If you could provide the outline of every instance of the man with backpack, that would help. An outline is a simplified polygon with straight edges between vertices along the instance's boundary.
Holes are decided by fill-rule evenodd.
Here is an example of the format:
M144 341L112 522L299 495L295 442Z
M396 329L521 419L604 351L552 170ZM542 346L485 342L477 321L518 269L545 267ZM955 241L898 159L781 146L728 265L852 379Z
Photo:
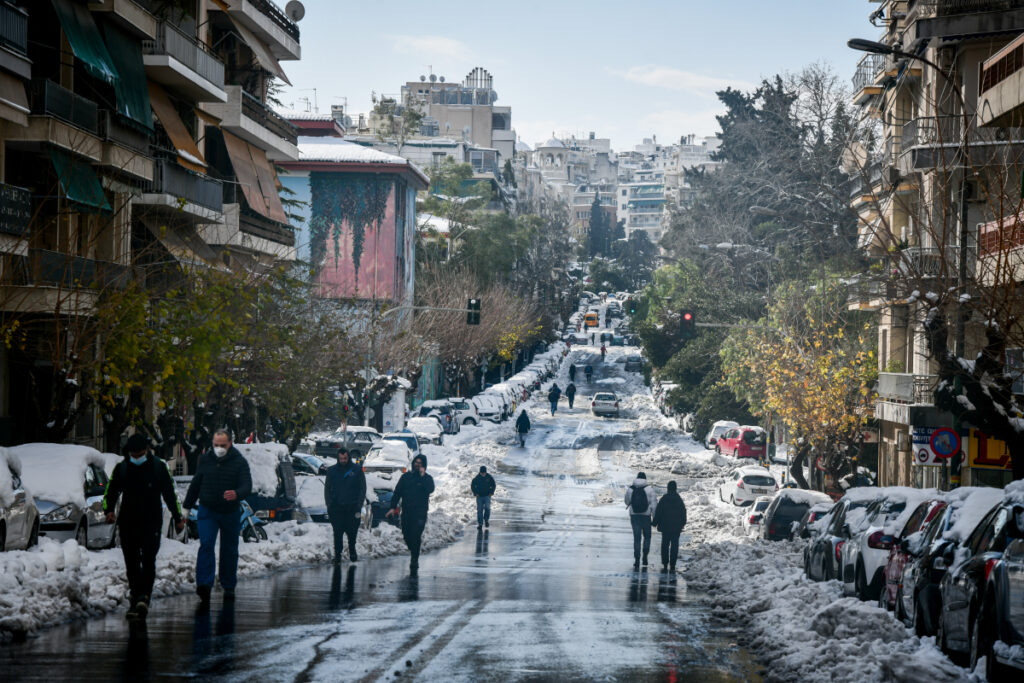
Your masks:
M658 502L652 486L648 484L645 472L639 472L632 485L626 488L624 501L629 513L634 539L634 569L639 570L641 562L646 567L648 563L648 556L651 542L652 526L652 517Z
M561 394L561 390L556 383L551 388L548 394L548 399L551 406L551 415L554 416L556 411L558 402Z
M570 382L565 391L565 394L567 398L569 408L572 409L573 407L576 390L575 384Z
M677 492L677 485L675 481L669 481L666 494L658 501L652 523L662 535L661 551L662 569L675 574L679 547L679 537L687 521L685 504Z
M477 507L477 511L478 531L485 526L489 527L489 520L491 508L491 498L496 489L496 483L494 479L487 471L486 466L481 466L478 475L471 481L471 490L476 499Z

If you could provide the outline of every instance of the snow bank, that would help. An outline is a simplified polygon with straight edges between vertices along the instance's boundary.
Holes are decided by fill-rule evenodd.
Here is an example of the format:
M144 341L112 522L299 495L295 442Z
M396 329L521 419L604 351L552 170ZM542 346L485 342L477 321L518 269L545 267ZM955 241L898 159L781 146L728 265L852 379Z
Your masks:
M299 507L306 509L326 507L325 496L325 476L303 476L297 478L297 492L296 501Z
M277 466L280 460L288 457L288 448L285 444L269 443L260 443L258 444L234 444L249 464L253 486L253 492L259 495L268 496L276 495L278 484Z
M19 445L8 450L21 460L23 471L22 478L36 499L50 501L58 505L65 505L71 503L84 507L85 498L83 485L85 481L85 471L89 465L105 467L105 461L100 452L87 446L40 443Z
M14 489L12 473L17 476L21 477L22 469L20 461L17 455L5 448L0 447L0 507L6 507L12 505L14 500Z

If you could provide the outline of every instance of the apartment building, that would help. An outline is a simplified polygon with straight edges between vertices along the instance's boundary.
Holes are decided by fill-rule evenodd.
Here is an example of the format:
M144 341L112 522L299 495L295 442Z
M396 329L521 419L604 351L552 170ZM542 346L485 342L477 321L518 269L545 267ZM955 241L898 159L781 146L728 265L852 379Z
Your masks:
M665 228L663 219L666 207L665 170L650 168L632 171L633 182L620 183L618 187L617 200L617 217L624 222L625 233L627 240L633 232L642 231L647 233L652 242L656 244L664 233Z
M875 414L880 430L879 483L883 485L945 486L957 475L956 466L930 457L925 445L934 429L953 426L952 417L932 405L937 369L927 356L923 322L935 292L957 291L962 302L984 295L985 272L994 260L1002 264L1020 245L1016 240L1024 134L1020 127L1021 91L1015 75L1021 66L1013 61L1024 25L1024 3L1002 1L906 0L872 3L871 22L881 31L880 41L901 54L865 54L853 78L854 101L867 116L877 117L881 138L876 149L859 151L851 188L851 205L860 215L859 246L877 260L873 276L865 277L851 297L850 306L879 313L878 357L880 374ZM982 457L1005 446L969 429L960 481L965 484L1002 484L1010 475L998 458ZM949 347L958 347L963 357L972 358L985 342L982 322L976 317L967 319Z

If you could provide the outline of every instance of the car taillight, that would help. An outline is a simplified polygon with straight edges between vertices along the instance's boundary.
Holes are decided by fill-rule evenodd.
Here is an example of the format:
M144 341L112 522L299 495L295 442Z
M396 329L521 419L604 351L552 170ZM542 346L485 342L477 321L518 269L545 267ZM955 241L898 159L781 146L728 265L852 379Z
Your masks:
M992 571L1001 560L999 559L989 559L985 565L985 581L987 582Z
M892 545L892 537L886 535L883 531L879 530L871 534L868 538L868 546L875 549L890 549Z
M754 516L753 514L748 517L748 523L753 524L755 523L755 514Z
M745 488L743 480L740 480L737 484L737 488L743 489L744 488Z
M407 468L405 467L402 468L402 473L406 473L407 472Z
M274 519L276 516L276 510L272 509L269 512L269 517L270 519Z
M596 405L596 401L592 401L592 407L595 407Z
M835 559L837 563L840 562L840 556L842 547L845 545L845 541L838 541L835 548Z

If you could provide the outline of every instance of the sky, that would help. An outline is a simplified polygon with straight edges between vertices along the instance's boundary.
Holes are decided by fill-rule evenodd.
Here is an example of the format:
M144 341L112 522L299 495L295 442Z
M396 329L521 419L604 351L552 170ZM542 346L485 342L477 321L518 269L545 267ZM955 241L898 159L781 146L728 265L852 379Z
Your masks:
M728 86L748 90L777 73L794 72L813 62L827 63L847 84L860 55L845 47L850 37L878 38L867 17L877 4L862 0L689 0L569 1L565 0L498 2L483 0L435 0L431 3L402 1L349 3L333 0L303 0L306 16L300 21L302 60L281 63L293 84L279 97L285 105L305 110L305 97L327 112L332 104L347 103L349 114L370 111L372 93L398 94L403 83L432 73L459 82L477 65L491 72L500 105L511 106L513 129L529 145L556 135L611 137L613 149L625 150L653 135L667 144L686 134L711 135L719 130L714 116L723 110L714 93Z

